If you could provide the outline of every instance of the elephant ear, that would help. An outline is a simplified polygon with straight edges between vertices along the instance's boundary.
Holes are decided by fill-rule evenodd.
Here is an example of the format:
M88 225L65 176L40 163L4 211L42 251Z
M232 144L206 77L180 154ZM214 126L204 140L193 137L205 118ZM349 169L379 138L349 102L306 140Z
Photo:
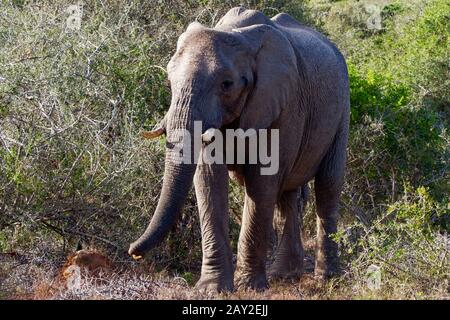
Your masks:
M246 104L243 109L240 118L240 127L245 130L250 128L259 129L269 128L279 117L282 111L294 103L297 103L299 86L299 79L296 56L289 40L280 31L273 27L268 25L253 25L253 26L232 30L235 32L239 32L245 39L251 53L255 59L254 72L254 79L253 90L248 99Z

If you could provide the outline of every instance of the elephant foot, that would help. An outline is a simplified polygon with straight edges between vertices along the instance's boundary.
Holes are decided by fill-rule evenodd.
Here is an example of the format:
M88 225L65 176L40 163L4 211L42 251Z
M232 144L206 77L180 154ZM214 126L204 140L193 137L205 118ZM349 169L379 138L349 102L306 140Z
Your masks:
M200 291L206 293L213 293L211 294L226 292L231 292L234 290L233 285L233 281L232 277L228 277L225 279L224 277L208 276L203 276L203 274L197 283L196 282L195 288Z
M258 292L264 291L265 290L269 288L269 285L265 274L263 273L259 273L257 274L242 274L236 277L235 282L235 284L238 289L245 290L254 290Z
M338 276L341 272L338 253L338 247L336 243L330 239L324 236L322 237L318 237L317 241L315 255L316 253L315 261L315 265L314 274L316 279L320 279L324 280L332 278Z
M299 257L282 259L280 260L276 259L274 263L270 266L268 274L270 280L293 279L300 278L303 272L303 259L300 255Z

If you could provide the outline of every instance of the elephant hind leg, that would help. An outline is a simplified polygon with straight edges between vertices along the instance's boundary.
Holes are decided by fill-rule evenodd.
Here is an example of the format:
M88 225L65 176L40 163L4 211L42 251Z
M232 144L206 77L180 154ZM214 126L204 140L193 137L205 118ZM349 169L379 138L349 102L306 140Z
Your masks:
M339 273L338 245L330 236L337 232L338 208L340 196L344 179L345 163L346 159L347 131L344 126L337 134L332 146L322 161L315 177L315 188L317 215L317 237L316 244L315 273L316 277L323 278L328 278Z
M246 169L246 173L245 186L246 192L242 222L238 245L237 265L235 277L235 285L237 288L252 289L259 291L268 288L267 274L266 271L267 253L269 245L275 206L276 205L279 185L279 180L277 176L264 175L260 175L260 167L249 165Z
M282 195L275 212L274 227L280 237L277 243L274 260L269 269L269 275L270 279L289 278L299 277L303 271L303 260L304 256L300 233L300 225L302 217L303 198L302 189L285 192Z

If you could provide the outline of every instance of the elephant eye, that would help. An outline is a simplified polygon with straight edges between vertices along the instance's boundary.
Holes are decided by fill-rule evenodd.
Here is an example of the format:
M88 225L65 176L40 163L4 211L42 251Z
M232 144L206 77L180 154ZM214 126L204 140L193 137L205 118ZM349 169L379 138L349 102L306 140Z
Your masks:
M234 84L232 80L227 80L223 81L221 85L221 89L224 91L226 91L230 90L233 85Z
M242 80L245 88L246 87L248 86L248 79L244 76L243 75Z

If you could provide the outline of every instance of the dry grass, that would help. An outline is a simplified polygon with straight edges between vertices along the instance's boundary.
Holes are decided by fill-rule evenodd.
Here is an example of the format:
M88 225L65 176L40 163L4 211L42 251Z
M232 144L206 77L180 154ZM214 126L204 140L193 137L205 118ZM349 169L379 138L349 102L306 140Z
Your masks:
M3 277L0 288L4 299L30 299L34 300L49 299L65 300L80 299L110 299L133 300L174 299L264 299L287 300L310 299L325 299L333 297L329 291L329 285L317 281L310 272L304 274L301 279L292 281L274 282L269 290L263 292L245 291L237 291L233 293L215 295L199 292L183 277L171 275L166 271L155 271L153 266L147 262L136 263L116 261L112 266L100 268L94 273L87 264L80 267L73 263L73 255L71 255L63 266L42 264L34 260L21 259L3 255L1 273Z
M316 279L313 275L313 256L309 250L305 258L305 271L300 279L287 280L271 282L269 290L261 292L239 290L232 293L212 294L197 291L193 285L198 275L193 276L189 274L177 275L167 270L157 271L154 264L148 261L134 262L130 260L110 260L98 250L83 250L82 258L77 260L78 253L71 254L66 260L59 258L50 263L50 259L41 259L15 255L1 255L0 282L1 299L30 300L158 300L213 299L250 300L298 300L389 299L450 299L448 285L444 282L434 288L433 292L425 296L417 291L417 286L411 290L407 285L394 287L388 283L377 289L370 289L366 283L366 279L353 279L350 272L345 272L341 277L324 282Z

